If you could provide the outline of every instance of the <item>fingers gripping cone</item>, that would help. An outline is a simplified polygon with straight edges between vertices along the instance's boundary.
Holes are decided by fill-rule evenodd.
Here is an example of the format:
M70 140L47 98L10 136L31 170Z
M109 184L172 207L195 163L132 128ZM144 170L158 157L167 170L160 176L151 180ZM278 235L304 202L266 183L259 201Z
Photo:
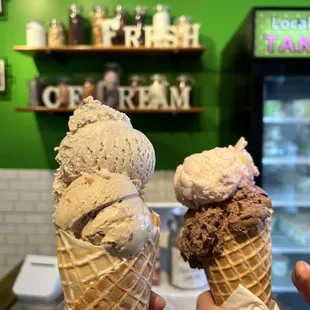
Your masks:
M121 310L142 309L148 309L156 249L159 237L159 227L160 223L159 216L153 212L153 218L157 231L153 240L149 240L144 249L131 260L113 259L111 260L111 256L101 248L79 240L62 230L58 230L56 235L57 241L57 247L58 263L66 304L66 310L96 309L101 310L117 309ZM110 260L110 269L106 268L107 264L107 260Z
M270 217L265 222L252 229L247 232L243 232L231 234L228 230L224 237L224 250L222 255L213 257L205 260L203 264L213 298L218 306L221 306L226 300L237 288L239 284L241 284L264 302L269 309L271 300L271 263L272 259L271 250L271 228Z

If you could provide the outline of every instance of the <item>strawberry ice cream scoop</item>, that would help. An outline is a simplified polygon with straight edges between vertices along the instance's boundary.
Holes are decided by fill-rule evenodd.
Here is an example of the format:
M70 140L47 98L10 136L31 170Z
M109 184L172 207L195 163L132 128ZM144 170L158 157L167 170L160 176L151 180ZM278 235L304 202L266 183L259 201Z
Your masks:
M174 187L176 195L178 201L190 208L197 209L203 205L223 201L234 195L238 189L245 186L254 187L254 177L259 175L258 169L254 164L251 155L245 149L247 142L242 136L235 146L230 146L222 148L215 148L211 150L189 156L185 159L183 164L178 166L174 178Z

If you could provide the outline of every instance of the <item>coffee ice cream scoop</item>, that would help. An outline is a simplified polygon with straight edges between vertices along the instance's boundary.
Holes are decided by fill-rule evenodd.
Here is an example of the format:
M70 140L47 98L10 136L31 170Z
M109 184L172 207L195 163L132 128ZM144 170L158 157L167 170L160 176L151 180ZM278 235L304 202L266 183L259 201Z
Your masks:
M54 224L61 229L75 235L78 239L82 239L98 246L103 246L106 250L119 256L128 258L133 257L142 249L145 244L154 237L156 230L154 226L152 215L150 210L139 196L136 188L128 177L103 170L97 174L84 174L70 184L62 198L61 198L54 214Z
M60 166L56 174L54 185L54 199L59 200L70 183L82 175L82 173L95 173L103 169L128 176L135 185L140 193L154 172L155 162L155 154L153 146L145 135L137 130L133 129L129 119L126 115L108 107L102 104L98 101L89 97L84 100L84 105L75 111L69 122L69 127L70 131L62 141L59 147L57 148L58 154L56 158Z

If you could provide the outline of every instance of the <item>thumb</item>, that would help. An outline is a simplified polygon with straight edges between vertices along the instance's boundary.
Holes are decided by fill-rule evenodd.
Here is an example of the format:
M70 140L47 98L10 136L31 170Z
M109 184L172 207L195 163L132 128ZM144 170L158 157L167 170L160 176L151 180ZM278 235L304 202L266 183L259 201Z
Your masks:
M199 296L197 300L196 310L232 310L234 309L223 308L216 305L210 291L206 291L199 295Z

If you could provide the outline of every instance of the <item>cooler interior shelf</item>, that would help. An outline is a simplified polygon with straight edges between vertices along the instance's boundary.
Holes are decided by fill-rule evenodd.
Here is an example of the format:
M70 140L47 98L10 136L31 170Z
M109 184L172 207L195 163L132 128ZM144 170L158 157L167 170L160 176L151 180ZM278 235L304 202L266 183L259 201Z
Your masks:
M196 47L136 47L116 46L106 47L87 45L81 45L73 46L67 45L69 46L57 47L58 48L43 47L15 46L13 50L27 54L44 54L48 53L69 54L84 53L82 54L107 53L111 52L114 53L162 53L172 53L179 54L183 53L188 54L188 53L197 54L204 52L206 48L202 46Z
M280 192L274 192L270 190L266 189L267 192L272 200L274 208L275 207L294 207L309 208L310 206L310 196L309 194L301 193L293 193L291 194L279 191Z
M281 118L271 117L265 117L264 116L263 121L265 124L310 124L310 118L291 118L285 117Z
M126 113L150 113L157 114L161 113L174 114L196 114L205 112L203 107L192 107L189 109L170 109L172 108L166 109L117 109L121 112ZM18 112L27 112L58 113L72 113L76 109L61 108L57 108L53 109L42 106L35 106L31 107L17 107L16 110Z
M262 163L265 165L308 165L310 164L310 157L301 156L297 156L287 157L280 156L278 157L265 157L262 159Z
M283 255L288 254L310 254L310 247L302 247L297 245L293 242L287 237L283 235L272 235L272 254L279 254Z

